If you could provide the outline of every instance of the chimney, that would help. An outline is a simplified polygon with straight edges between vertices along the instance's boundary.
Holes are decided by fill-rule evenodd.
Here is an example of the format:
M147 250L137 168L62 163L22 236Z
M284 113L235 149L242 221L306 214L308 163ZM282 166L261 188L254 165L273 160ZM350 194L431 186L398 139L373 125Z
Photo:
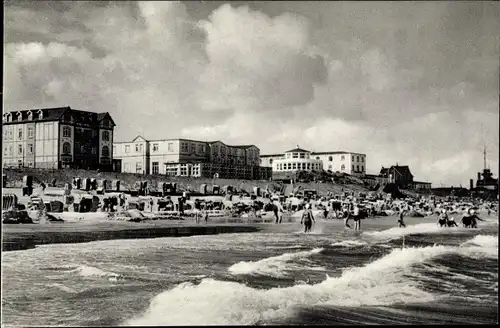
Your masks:
M472 192L473 188L473 179L470 179L470 189Z
M481 179L481 174L479 171L477 174L477 180L480 181Z

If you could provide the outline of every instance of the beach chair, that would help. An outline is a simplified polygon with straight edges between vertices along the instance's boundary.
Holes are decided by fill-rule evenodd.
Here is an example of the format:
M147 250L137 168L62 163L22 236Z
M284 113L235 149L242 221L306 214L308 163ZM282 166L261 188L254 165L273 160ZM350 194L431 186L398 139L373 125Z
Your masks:
M18 205L18 199L16 195L14 194L5 194L3 195L2 196L2 210L8 210L17 209Z

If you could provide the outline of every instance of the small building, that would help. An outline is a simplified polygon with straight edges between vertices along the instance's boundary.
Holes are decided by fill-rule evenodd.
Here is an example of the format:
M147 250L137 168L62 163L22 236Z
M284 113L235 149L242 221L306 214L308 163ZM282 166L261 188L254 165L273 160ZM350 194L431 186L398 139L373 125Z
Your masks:
M411 189L418 191L430 192L432 188L432 183L430 182L426 182L414 181L412 185L411 184Z
M404 189L411 189L413 185L413 176L408 165L401 166L397 164L387 168L382 167L380 172L380 176L388 179L388 182L396 184L399 188Z

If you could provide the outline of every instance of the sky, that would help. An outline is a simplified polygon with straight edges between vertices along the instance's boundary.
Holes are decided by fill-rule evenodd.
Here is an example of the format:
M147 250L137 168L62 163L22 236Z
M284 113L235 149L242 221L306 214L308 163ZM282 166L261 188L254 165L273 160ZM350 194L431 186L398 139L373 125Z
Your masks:
M431 181L434 186L468 186L468 180L483 168L483 147L488 149L488 164L497 176L499 163L499 106L500 4L496 2L283 2L58 2L6 1L4 11L4 111L68 105L76 109L110 113L116 124L115 141L129 141L139 134L148 139L185 138L201 140L221 140L228 144L256 144L263 154L280 153L298 146L313 151L351 151L367 154L367 173L377 174L382 166L409 165L416 181Z

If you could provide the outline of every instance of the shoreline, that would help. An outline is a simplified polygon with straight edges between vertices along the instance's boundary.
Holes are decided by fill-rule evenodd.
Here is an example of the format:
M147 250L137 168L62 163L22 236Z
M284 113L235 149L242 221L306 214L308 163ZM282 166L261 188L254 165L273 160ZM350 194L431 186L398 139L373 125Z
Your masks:
M152 224L148 223L108 222L100 223L78 223L68 224L60 223L39 225L35 224L3 225L2 238L2 251L6 251L25 250L34 248L39 245L70 243L82 243L96 241L124 239L137 239L171 237L185 237L199 235L211 235L229 233L246 233L257 232L262 229L255 224L221 223L196 224L191 222L187 224L169 222Z

